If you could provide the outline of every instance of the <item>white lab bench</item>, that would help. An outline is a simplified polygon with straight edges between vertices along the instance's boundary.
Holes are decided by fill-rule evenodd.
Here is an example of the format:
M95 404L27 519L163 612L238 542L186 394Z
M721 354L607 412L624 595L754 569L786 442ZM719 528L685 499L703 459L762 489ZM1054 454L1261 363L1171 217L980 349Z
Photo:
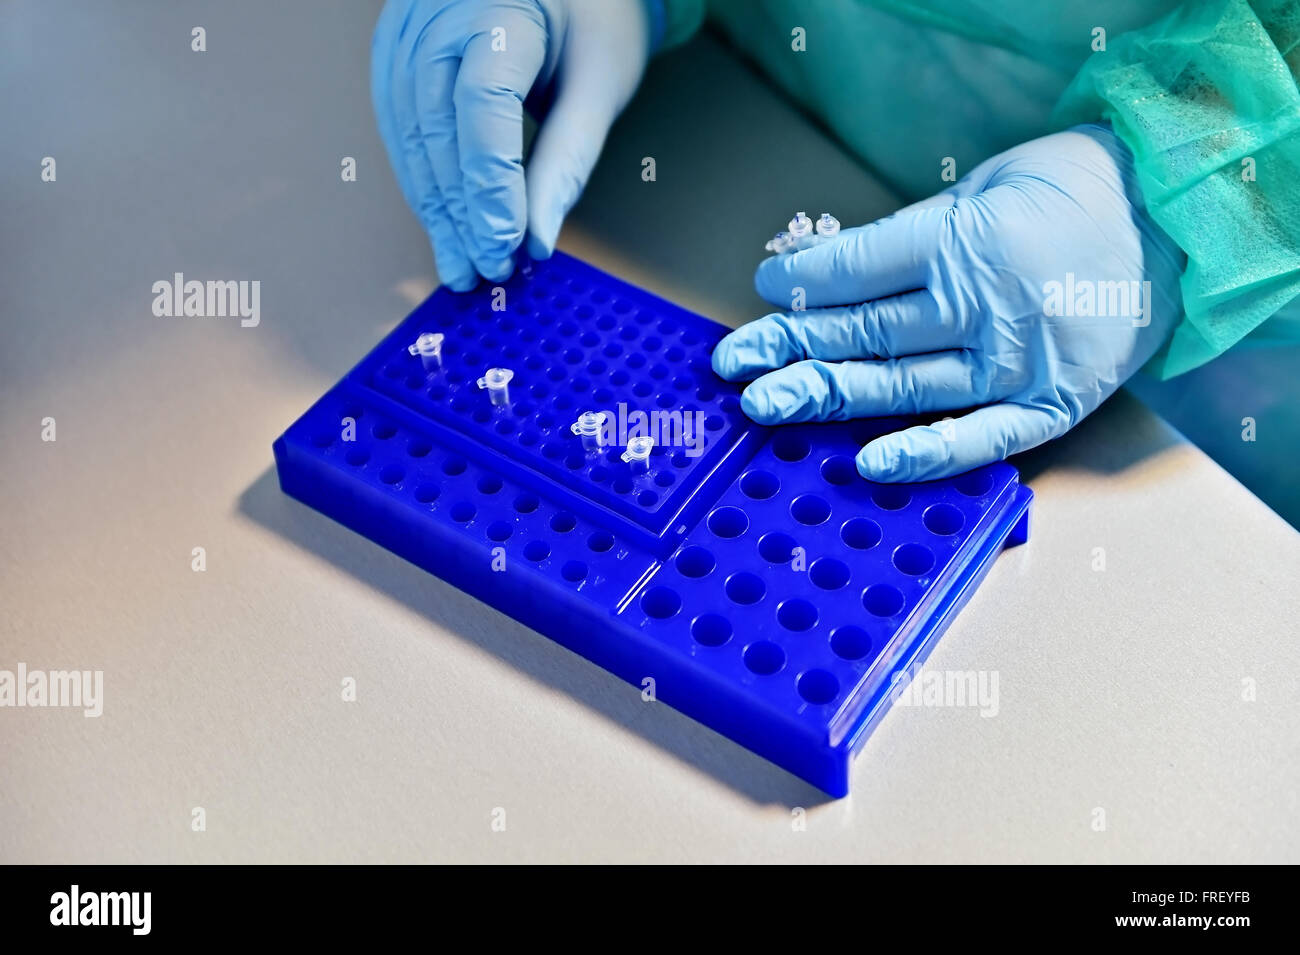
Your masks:
M850 797L837 802L549 641L279 493L271 463L270 442L434 286L431 256L392 179L369 112L367 60L375 7L357 3L15 3L0 12L0 222L0 668L99 669L105 674L102 717L67 709L0 708L0 862L189 861L1297 861L1300 857L1300 535L1130 396L1118 396L1066 438L1017 461L1036 496L1030 543L1005 553L932 655L933 668L997 672L1001 697L995 717L971 708L895 708L859 755ZM750 281L765 238L793 209L833 210L847 225L880 216L897 204L836 146L708 36L663 60L614 134L589 192L561 238L566 251L733 326L764 312ZM261 282L261 323L154 316L152 284L174 275ZM799 167L773 159L775 139L801 142ZM190 29L207 29L207 53L190 51ZM357 159L358 182L340 180L344 156ZM642 157L656 157L656 182L641 180ZM57 181L41 181L43 157L56 158ZM57 440L41 441L44 418L55 418ZM192 571L193 548L205 548L206 571ZM342 701L344 679L355 680L356 702Z

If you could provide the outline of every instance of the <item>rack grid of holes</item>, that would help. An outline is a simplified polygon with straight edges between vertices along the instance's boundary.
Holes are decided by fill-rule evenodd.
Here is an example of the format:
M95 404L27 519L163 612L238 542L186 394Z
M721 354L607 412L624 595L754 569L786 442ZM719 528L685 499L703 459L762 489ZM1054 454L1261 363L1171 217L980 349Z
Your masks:
M1016 476L1013 468L999 462L951 481L912 485L873 484L859 478L852 458L859 447L893 424L882 420L779 429L626 611L638 625L779 706L823 725L876 673L875 664L898 633L920 625L929 597L954 561L980 538L980 523Z
M617 539L614 534L489 468L437 443L430 435L400 424L354 397L325 399L298 424L310 435L315 454L344 471L349 478L361 480L412 510L414 520L434 520L447 532L462 535L474 548L481 547L484 571L488 574L495 548L502 548L505 558L501 570L533 569L608 608L616 607L653 565L653 558Z
M550 260L519 271L496 292L488 287L415 312L415 334L395 343L377 367L370 385L418 412L447 423L520 462L567 483L580 482L592 498L623 513L672 514L720 456L754 426L741 411L738 386L715 377L708 356L726 329L633 289L621 295L608 289L608 279L574 261Z
M488 562L492 548L504 548L508 571L540 574L611 613L621 606L621 622L798 717L823 726L874 672L874 663L908 623L1016 473L1000 462L948 482L901 486L861 481L853 467L852 451L889 426L889 420L802 426L778 430L687 538L663 564L598 526L352 398L324 401L300 422L318 455L472 543ZM353 440L340 439L340 421L354 423Z
M888 420L788 427L775 431L669 558L663 561L482 464L442 447L427 432L395 422L364 400L366 386L542 473L559 469L586 480L588 497L615 499L650 513L692 492L715 454L755 427L740 412L737 388L712 376L707 355L726 329L633 290L610 290L608 278L573 260L535 265L506 282L506 307L493 308L492 290L430 300L345 384L304 418L305 435L326 460L397 499L475 547L504 548L512 570L539 574L571 597L595 603L637 633L721 675L766 702L823 726L873 673L877 660L900 632L916 625L930 593L974 537L996 499L1016 479L1014 469L999 463L950 481L911 486L877 485L860 479L852 459L863 444L900 423ZM686 410L700 414L702 453L621 434L612 442L592 427L592 416L630 396L637 409ZM350 416L356 423L354 442L339 440L339 421Z

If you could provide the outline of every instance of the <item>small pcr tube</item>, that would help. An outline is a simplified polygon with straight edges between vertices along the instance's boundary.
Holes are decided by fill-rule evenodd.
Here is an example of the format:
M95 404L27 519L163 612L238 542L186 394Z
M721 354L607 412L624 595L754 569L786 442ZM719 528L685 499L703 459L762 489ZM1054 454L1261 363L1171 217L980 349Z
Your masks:
M509 405L509 383L513 377L513 370L504 368L489 368L485 375L477 380L477 385L480 389L487 388L492 406L503 407Z
M795 249L801 249L806 248L813 244L814 238L812 220L808 218L804 211L799 211L788 224L788 233Z
M426 372L437 371L441 366L441 348L445 337L443 333L424 333L418 336L414 344L408 346L408 352L413 356L418 355Z
M818 236L823 240L827 240L835 237L839 234L841 227L840 221L826 212L823 212L816 223L816 231Z
M770 240L765 245L765 250L777 254L783 254L790 251L794 248L794 243L789 234L784 231L780 231Z
M590 452L600 450L602 442L602 429L607 417L606 412L598 412L588 411L580 415L576 422L571 425L572 432L580 436L585 451Z
M637 436L629 439L626 449L620 458L629 464L633 473L645 473L649 468L649 459L655 445L654 439L649 436Z

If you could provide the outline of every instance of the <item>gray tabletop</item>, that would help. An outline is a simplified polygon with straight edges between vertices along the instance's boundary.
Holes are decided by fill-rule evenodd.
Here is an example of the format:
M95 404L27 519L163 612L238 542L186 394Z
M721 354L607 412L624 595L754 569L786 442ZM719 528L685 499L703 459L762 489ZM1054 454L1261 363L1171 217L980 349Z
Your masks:
M1005 553L930 658L935 670L997 673L997 713L970 707L895 707L858 757L851 798L835 801L502 615L279 493L271 463L270 442L436 284L428 247L393 183L370 116L366 71L374 6L358 3L28 3L0 11L0 585L0 669L102 670L102 716L67 708L0 708L0 861L1067 861L1297 861L1300 776L1300 535L1130 396L1119 395L1066 438L1017 461L1037 496L1030 544ZM642 286L733 325L763 313L749 283L764 237L796 207L866 222L898 204L827 138L707 36L660 61L616 133L560 246ZM152 284L175 275L261 282L261 322L154 316ZM781 161L777 142L799 141L802 163ZM657 182L641 181L641 157L656 157ZM193 27L206 28L207 52L191 51ZM342 158L356 159L357 182L341 181ZM55 158L56 179L42 181L43 158Z

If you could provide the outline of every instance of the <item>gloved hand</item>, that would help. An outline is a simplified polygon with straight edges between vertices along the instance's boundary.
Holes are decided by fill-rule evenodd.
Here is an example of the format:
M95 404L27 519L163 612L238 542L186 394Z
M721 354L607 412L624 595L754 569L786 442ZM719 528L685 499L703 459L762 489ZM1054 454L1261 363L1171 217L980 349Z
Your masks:
M528 253L535 258L550 257L562 221L583 189L613 121L636 89L648 56L648 17L641 0L388 0L378 20L372 43L372 98L379 129L405 198L430 235L440 280L459 292L473 288L479 274L492 281L503 281L513 270L513 255L528 231ZM533 114L544 114L527 170L522 166L524 100Z
M1106 126L1083 126L1021 145L983 163L945 192L811 249L767 259L758 266L755 283L761 297L788 309L803 289L805 310L772 314L734 330L713 353L713 370L730 381L758 377L742 394L742 409L757 422L767 424L976 409L958 418L884 435L868 443L855 458L861 475L877 482L910 482L946 477L1039 445L1064 433L1102 403L1159 348L1182 313L1178 281L1185 257L1138 205L1130 153Z

